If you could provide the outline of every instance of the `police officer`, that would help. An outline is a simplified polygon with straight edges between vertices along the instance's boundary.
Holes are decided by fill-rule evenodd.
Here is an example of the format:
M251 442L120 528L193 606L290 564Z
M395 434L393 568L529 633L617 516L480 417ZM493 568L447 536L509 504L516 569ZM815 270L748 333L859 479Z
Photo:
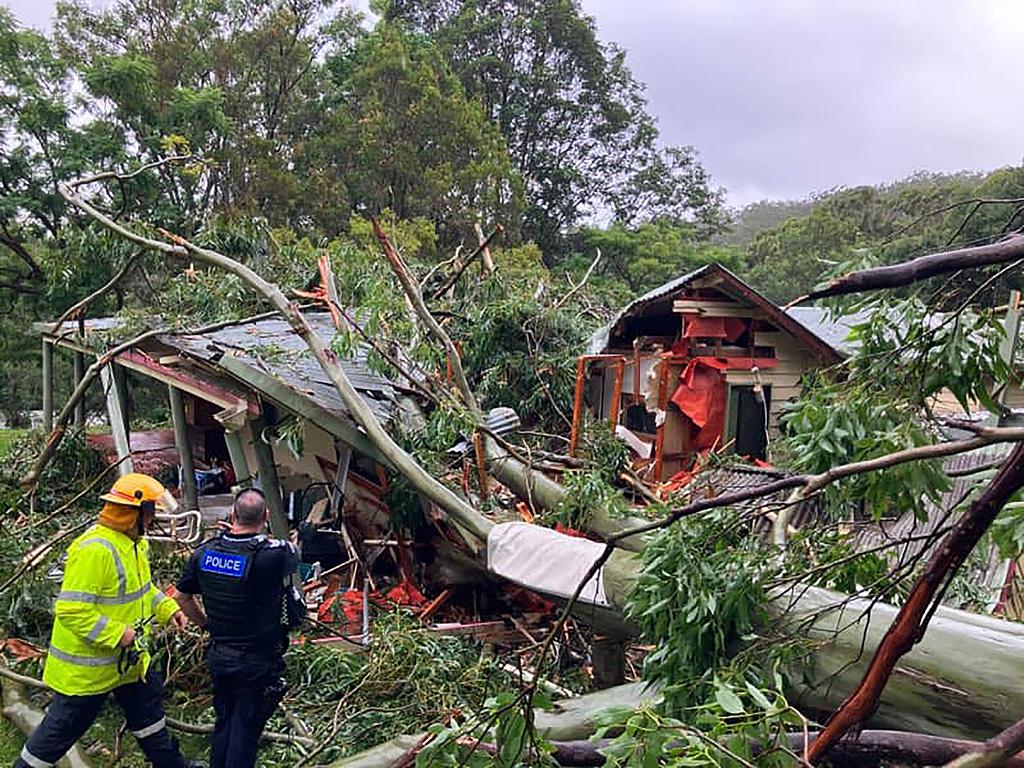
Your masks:
M144 474L131 473L119 478L101 499L105 502L97 523L75 539L68 548L62 586L55 604L55 616L43 679L56 692L42 722L30 736L13 766L17 768L46 768L55 764L92 724L111 691L124 712L128 726L148 759L158 768L180 768L202 764L184 760L167 730L162 703L163 688L158 669L151 668L146 642L153 621L183 629L186 619L175 603L152 584L145 531L151 524L157 511L174 502L159 482Z
M290 543L268 538L264 532L268 517L266 501L262 491L247 488L236 495L232 508L229 530L196 548L177 583L181 609L194 623L209 630L212 639L206 655L213 683L216 720L211 747L212 768L248 768L255 765L260 733L285 692L283 658L289 626L287 618L290 611L295 625L304 608L292 582L297 568L297 556ZM202 607L195 601L195 595L202 595Z

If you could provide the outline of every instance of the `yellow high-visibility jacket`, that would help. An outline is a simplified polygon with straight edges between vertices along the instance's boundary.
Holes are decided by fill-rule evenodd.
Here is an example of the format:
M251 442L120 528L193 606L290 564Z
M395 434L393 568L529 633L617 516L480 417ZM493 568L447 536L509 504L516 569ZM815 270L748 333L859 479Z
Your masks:
M54 690L67 695L86 695L102 693L143 678L150 661L149 653L142 652L139 663L120 674L118 670L119 642L126 628L153 617L164 625L178 609L177 603L152 585L148 553L148 543L144 537L135 542L124 533L96 524L76 538L69 547L62 586L55 604L55 617L43 679ZM148 622L140 639L150 634L152 622Z

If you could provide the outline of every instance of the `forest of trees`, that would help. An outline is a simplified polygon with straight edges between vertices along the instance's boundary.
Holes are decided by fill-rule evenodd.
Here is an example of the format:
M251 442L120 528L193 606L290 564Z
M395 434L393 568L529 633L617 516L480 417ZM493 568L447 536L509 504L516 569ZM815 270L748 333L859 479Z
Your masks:
M921 175L887 185L830 191L802 201L760 203L732 212L693 147L665 147L622 49L597 37L593 21L572 1L380 2L373 21L325 0L241 3L124 0L101 12L86 2L61 2L49 36L25 27L0 7L0 112L5 150L0 156L0 294L3 298L0 412L17 423L39 397L36 381L22 374L36 356L25 325L53 314L108 280L123 247L70 215L54 184L111 168L134 169L173 154L195 155L193 164L146 171L108 193L112 208L256 257L276 229L276 240L358 240L367 216L384 214L416 234L407 257L433 264L500 223L509 264L528 262L549 273L579 278L599 250L602 257L591 279L592 294L608 307L710 261L720 261L778 302L807 291L834 265L857 260L864 249L896 239L872 257L887 262L943 244L952 228L940 215L903 231L919 215L970 198L1016 198L1024 194L1024 170L1006 169L991 174ZM137 289L148 294L141 302L118 289L107 310L140 303L156 307L181 292L174 275L153 266ZM991 207L957 235L957 242L972 242L1015 212Z

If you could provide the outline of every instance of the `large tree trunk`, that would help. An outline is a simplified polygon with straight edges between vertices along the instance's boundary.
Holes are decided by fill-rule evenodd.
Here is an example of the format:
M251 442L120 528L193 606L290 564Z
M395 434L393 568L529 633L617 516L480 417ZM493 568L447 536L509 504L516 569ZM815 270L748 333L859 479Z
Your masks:
M871 725L959 738L986 739L1015 723L1024 713L1024 625L990 617L942 607L935 614L921 642L899 660L881 698L878 709L870 721ZM811 685L802 683L799 674L794 674L794 704L823 712L833 711L858 685L878 645L899 610L892 605L856 599L813 620L806 634L822 643L805 670ZM815 614L843 600L842 595L813 587L776 598L769 606L784 628L797 629Z
M561 484L538 471L532 470L499 446L491 439L486 439L487 466L491 474L523 499L531 499L540 508L551 510L556 509L566 496L566 490ZM636 517L610 517L605 509L594 509L586 526L587 531L604 538L649 521ZM620 548L635 552L642 551L645 539L639 535L621 540Z
M986 739L1011 725L1024 714L1024 625L952 609L938 609L923 640L899 661L870 725L951 737ZM791 694L800 706L827 714L856 688L877 646L898 611L895 606L861 599L851 600L842 595L817 588L802 586L774 596L769 605L775 628L821 641L805 669L793 669ZM596 606L585 589L574 615L579 619L608 629L613 617L621 617L629 590L640 571L643 560L633 553L616 551L600 571L604 601ZM532 555L543 561L546 552L581 552L581 541L553 531L534 528L529 545ZM565 590L540 571L512 562L510 570L499 575L559 599L566 599ZM604 549L595 543L581 554L594 562ZM496 526L492 539L501 535L512 523ZM560 569L567 570L571 564L565 558Z

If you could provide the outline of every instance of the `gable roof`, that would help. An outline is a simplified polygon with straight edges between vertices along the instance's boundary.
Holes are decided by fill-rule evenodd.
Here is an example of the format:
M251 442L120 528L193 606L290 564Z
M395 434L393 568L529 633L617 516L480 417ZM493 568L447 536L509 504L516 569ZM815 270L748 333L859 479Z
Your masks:
M744 303L761 310L770 322L800 340L814 354L827 364L841 361L841 355L836 348L758 292L721 264L709 264L651 290L635 299L622 309L610 323L595 334L591 339L588 352L594 354L604 351L629 320L666 311L672 312L672 302L689 288L695 280L714 280L714 288Z

